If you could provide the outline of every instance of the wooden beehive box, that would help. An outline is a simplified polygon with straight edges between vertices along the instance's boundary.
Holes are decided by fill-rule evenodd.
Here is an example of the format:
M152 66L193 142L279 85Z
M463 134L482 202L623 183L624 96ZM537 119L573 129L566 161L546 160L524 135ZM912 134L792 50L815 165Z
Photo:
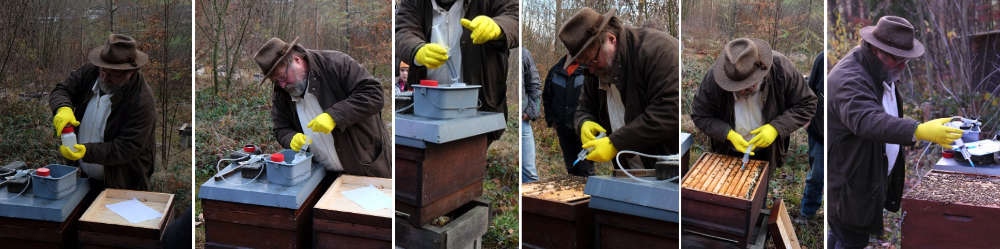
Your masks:
M79 229L79 239L82 248L161 248L163 230L168 223L171 209L171 205L174 198L173 194L129 190L117 189L104 189L94 200L80 218ZM138 223L131 223L106 207L106 205L134 199L162 214L160 218L148 220Z
M328 174L308 196L298 209L283 208L239 203L206 199L202 199L202 205L205 222L205 230L206 248L236 248L240 247L259 248L311 248L312 236L312 217L315 204L333 178L332 174Z
M22 248L26 249L63 248L71 248L78 243L78 233L77 229L80 216L93 200L85 197L73 210L67 218L62 222L47 221L26 219L4 217L0 217L0 241L4 241L3 248L8 248L17 249Z
M750 240L762 207L766 201L769 171L768 162L757 160L750 160L743 170L741 158L711 153L704 153L694 164L682 183L682 207L683 213L682 220L683 228L710 235L737 241L741 247L745 247Z
M903 213L902 234L902 248L994 248L1000 244L1000 236L993 235L1000 220L1000 177L996 176L979 175L937 170L932 170L923 177L921 181L903 196L901 205Z
M427 148L418 148L397 144L395 154L396 210L408 214L410 222L416 226L420 226L428 223L435 218L446 214L482 195L482 182L485 172L487 143L485 134L441 144L425 143Z
M594 238L595 248L608 249L616 249L655 248L659 249L678 248L680 234L677 223L658 220L626 214L596 209L594 209Z
M522 212L523 244L524 248L568 248L592 248L593 238L593 215L589 206L590 196L583 193L586 182L586 178L574 176L568 176L556 179L522 184Z
M392 179L360 176L342 175L331 186L316 204L313 217L313 226L315 233L316 248L356 248L360 249L373 248L391 248L392 230L392 217L394 212L390 207L379 210L366 210L342 194L342 192L372 185L382 191L390 199L392 195Z

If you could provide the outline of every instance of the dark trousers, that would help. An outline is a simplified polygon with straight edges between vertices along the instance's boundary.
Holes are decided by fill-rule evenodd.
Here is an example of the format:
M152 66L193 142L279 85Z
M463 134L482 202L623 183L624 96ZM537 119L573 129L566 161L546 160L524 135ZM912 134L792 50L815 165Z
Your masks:
M859 231L847 229L843 227L835 225L832 223L828 223L829 227L829 230L826 248L835 249L861 249L866 247L869 243L869 234L864 231Z
M801 209L801 215L807 217L811 217L815 215L817 211L821 206L824 186L823 150L823 146L822 142L816 140L809 136L809 159L811 168L807 176L803 193Z
M582 160L574 166L573 163L577 158L577 154L582 150L582 145L579 134L572 128L566 127L562 125L557 125L556 130L559 143L563 156L564 161L568 174L578 176L590 176L594 175L594 167L592 162L588 160Z

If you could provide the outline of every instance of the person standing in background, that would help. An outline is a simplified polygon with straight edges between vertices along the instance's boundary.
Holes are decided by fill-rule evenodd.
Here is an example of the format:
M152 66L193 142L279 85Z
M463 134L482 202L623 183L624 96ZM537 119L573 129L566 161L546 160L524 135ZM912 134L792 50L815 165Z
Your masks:
M525 49L521 49L522 69L522 83L523 87L522 95L521 134L521 153L522 175L522 183L526 183L533 182L538 180L538 174L535 162L535 152L534 139L531 122L541 116L540 109L541 82L537 68L529 51Z

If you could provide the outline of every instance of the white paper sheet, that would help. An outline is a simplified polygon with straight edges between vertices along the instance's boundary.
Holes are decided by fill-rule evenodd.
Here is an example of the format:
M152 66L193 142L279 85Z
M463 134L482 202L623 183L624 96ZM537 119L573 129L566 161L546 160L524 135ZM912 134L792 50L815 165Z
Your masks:
M117 203L104 205L109 209L125 219L131 223L140 223L145 221L162 217L161 213L147 206L134 198L130 200Z
M386 208L390 208L392 204L392 199L387 195L370 184L369 186L363 187L341 192L347 198L360 206L367 211L374 211Z

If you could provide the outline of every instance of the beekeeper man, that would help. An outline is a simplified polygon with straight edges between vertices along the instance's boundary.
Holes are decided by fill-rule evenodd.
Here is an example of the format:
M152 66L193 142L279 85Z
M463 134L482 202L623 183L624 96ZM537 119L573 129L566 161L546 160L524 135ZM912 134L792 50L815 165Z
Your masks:
M395 31L396 37L396 55L411 66L408 79L409 85L417 85L420 80L435 80L444 85L452 83L453 73L457 81L472 85L481 85L479 93L480 111L499 112L507 116L506 85L509 55L511 50L519 47L518 27L519 23L519 5L517 0L409 0L401 2L397 10ZM504 131L500 130L487 134L488 143L498 140Z
M138 43L131 37L119 34L111 34L105 44L90 51L87 58L89 62L71 73L67 79L56 86L51 92L49 102L54 114L53 123L56 135L60 137L65 126L74 126L78 144L70 146L60 145L59 150L62 156L79 166L96 189L111 188L146 190L154 168L155 146L154 130L156 122L155 103L151 90L138 70L149 62L147 54L137 50Z
M630 150L648 154L665 155L678 153L678 74L677 40L665 32L651 28L634 27L623 24L614 14L613 10L603 15L590 8L584 7L564 23L558 34L559 38L570 54L564 65L568 66L576 62L597 76L597 80L586 81L579 99L574 119L575 126L580 134L583 149L593 149L586 157L590 161L603 162L611 161L620 150ZM653 168L656 160L622 155L622 164L627 168ZM606 137L596 139L600 133L606 133Z
M390 167L390 139L380 114L383 103L383 93L379 83L350 56L339 51L307 49L297 43L297 38L288 43L278 38L271 38L254 54L254 59L264 74L263 82L270 80L273 84L271 116L274 136L283 147L298 151L305 145L309 144L308 150L314 154L314 163L321 165L329 171L353 175L370 176L387 178L391 176Z
M901 83L900 78L909 60L920 57L925 52L923 44L915 38L913 25L903 17L885 16L880 18L875 26L866 26L859 31L863 41L839 61L829 73L828 84L829 95L827 106L828 117L827 128L828 154L828 185L829 231L828 248L863 248L867 246L871 235L881 235L883 231L883 209L893 212L899 212L906 173L906 146L915 144L917 140L931 141L949 149L951 143L962 136L962 130L943 126L952 118L941 118L922 123L903 117L903 111L897 87Z
M766 41L753 38L738 38L727 43L713 65L704 77L693 100L691 118L698 129L711 138L712 152L741 157L752 144L752 159L768 161L771 167L780 167L787 152L791 135L794 131L803 127L811 120L816 111L817 97L807 85L803 76L783 54L772 50Z

